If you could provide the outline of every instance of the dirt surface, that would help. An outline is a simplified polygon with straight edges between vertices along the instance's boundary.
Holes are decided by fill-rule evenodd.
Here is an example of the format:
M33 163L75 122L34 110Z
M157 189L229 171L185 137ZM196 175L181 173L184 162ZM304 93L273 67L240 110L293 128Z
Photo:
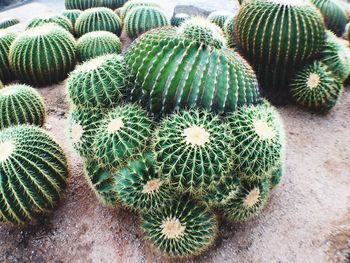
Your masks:
M213 248L202 256L189 262L283 262L311 263L334 262L350 262L350 91L347 90L335 110L326 116L313 115L292 106L278 108L284 120L288 145L286 153L286 171L281 184L273 192L268 204L259 217L249 222L242 224L222 223L220 227L220 237ZM46 99L48 115L46 127L56 138L67 152L71 172L66 189L63 193L61 203L57 210L37 224L20 228L0 224L0 262L133 262L169 262L154 252L142 238L142 234L138 227L138 217L128 211L105 208L97 200L88 185L83 174L81 160L74 152L67 135L67 120L68 108L64 82L39 90ZM36 1L30 5L35 5L37 12L50 12L50 6L43 5L41 1ZM10 12L17 13L30 13L28 5ZM59 5L56 1L47 1L53 3Z

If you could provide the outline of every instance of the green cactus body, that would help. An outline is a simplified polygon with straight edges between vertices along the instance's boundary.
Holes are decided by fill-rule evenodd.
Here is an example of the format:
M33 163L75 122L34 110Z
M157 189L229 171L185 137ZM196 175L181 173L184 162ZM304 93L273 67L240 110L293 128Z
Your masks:
M65 5L66 9L75 9L84 10L95 7L100 7L100 0L65 0Z
M254 72L245 60L236 53L227 49L219 49L192 41L176 35L176 30L169 28L154 30L145 34L130 47L125 55L128 71L133 77L131 81L134 85L130 92L129 97L130 101L138 101L154 114L158 116L172 112L177 109L199 107L218 112L230 112L243 105L252 104L260 101L259 87Z
M190 17L188 14L182 13L178 13L180 14L176 14L171 18L170 22L172 26L177 27L178 27L187 20L191 18Z
M233 153L230 144L233 137L229 136L228 127L219 120L217 116L213 116L205 111L201 112L197 110L192 110L174 114L165 119L155 133L155 138L153 147L157 164L164 178L172 184L178 191L201 195L214 188L223 180L230 170Z
M224 27L225 36L226 36L227 47L231 48L235 48L236 46L236 42L235 38L234 31L236 20L236 16L230 16L226 21Z
M59 200L61 190L65 185L65 181L68 175L68 169L64 152L58 144L48 135L40 129L25 125L23 126L16 126L0 131L0 221L12 224L22 224L39 218L44 214L52 210L57 204Z
M216 11L209 14L208 19L211 22L215 24L220 27L220 28L224 30L224 26L228 18L230 18L233 14L231 12L225 11Z
M61 14L64 16L71 21L71 22L73 26L73 28L74 28L76 21L79 16L82 12L82 11L77 9L74 9L70 10L66 10Z
M61 27L65 29L71 33L73 33L73 25L70 20L66 17L62 15L47 15L49 16L44 16L33 18L28 24L26 30L39 26L50 23L56 24Z
M151 242L151 244L167 256L177 258L189 258L200 254L207 250L214 242L218 231L218 224L215 215L204 206L193 201L185 196L179 198L174 200L160 209L151 211L143 214L141 225L142 229L145 233L145 238Z
M291 83L291 93L294 100L297 104L315 112L326 112L332 109L336 104L342 92L343 88L342 82L336 77L333 74L322 62L316 61L311 64L306 66L296 74Z
M104 31L96 31L85 34L78 41L77 50L78 48L78 56L81 61L86 61L93 58L103 55L116 53L117 54L121 53L122 45L120 39L114 34L110 32Z
M283 156L284 146L284 133L282 121L279 116L278 112L267 102L260 105L243 107L231 114L227 119L233 137L232 144L235 153L233 160L234 169L240 176L254 181L257 180L263 180L266 176L281 158Z
M69 131L71 140L73 144L74 149L83 157L88 158L93 158L94 155L93 142L102 119L106 113L104 111L92 108L77 108L72 110L69 117Z
M311 0L311 1L321 12L323 16L325 21L326 27L332 31L338 36L340 37L344 33L345 27L348 21L346 14L342 8L338 3L337 1L333 0Z
M71 70L75 67L76 59L76 44L74 38L69 32L54 24L46 24L26 31L17 37L11 46L9 54L9 58L11 66L16 75L22 82L39 86L42 86L50 84L63 80Z
M40 94L34 89L26 85L16 84L18 85L10 85L0 90L0 129L6 128L11 126L23 124L31 124L41 126L44 124L46 114L44 101Z
M94 144L95 154L102 166L118 168L118 167L134 157L146 148L151 136L152 120L148 117L147 112L140 107L135 105L124 105L115 108L103 119L96 135Z
M115 0L113 1L114 3L113 9L117 9L123 7L125 3L126 3L130 0Z
M13 80L14 76L13 72L11 68L10 63L8 58L11 44L12 44L16 37L16 34L12 32L9 32L5 30L0 30L0 79L5 83L9 81Z
M155 164L154 158L152 153L146 152L128 163L125 167L121 168L116 174L115 179L115 187L119 195L125 206L134 210L148 212L151 210L158 209L167 204L178 195L161 177Z
M129 1L124 4L121 14L121 19L124 20L127 14L134 8L142 6L159 7L159 8L161 7L157 4L150 2L149 2L142 0L131 0L133 1Z
M6 19L8 20L4 20L0 22L0 29L5 29L9 27L13 26L21 22L17 19Z
M273 188L280 184L282 178L284 173L284 165L282 160L281 159L280 163L275 166L272 170L270 178L270 182L271 188Z
M110 9L103 7L98 8L92 8L85 11L79 16L76 22L75 27L76 32L79 37L87 33L95 31L108 31L113 33L119 36L122 30L122 22L116 13L115 13Z
M123 92L126 86L126 74L124 60L120 55L114 54L109 54L107 55L101 56L88 61L78 66L70 75L67 82L69 96L74 105L82 107L111 108L121 101Z

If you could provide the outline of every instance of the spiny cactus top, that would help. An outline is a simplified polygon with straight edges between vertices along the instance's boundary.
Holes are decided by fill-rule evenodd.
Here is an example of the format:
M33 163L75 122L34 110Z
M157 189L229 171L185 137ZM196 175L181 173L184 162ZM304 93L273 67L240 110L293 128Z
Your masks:
M10 50L9 57L11 66L17 76L22 82L41 86L57 82L63 80L74 67L76 62L76 45L75 40L69 32L62 28L54 24L46 24L28 30L19 35L13 43Z
M122 22L116 13L115 13L110 9L101 7L99 8L92 8L85 11L79 16L76 22L75 27L76 32L78 36L82 36L84 34L94 31L108 31L113 33L119 36L122 30Z
M326 112L332 109L336 104L340 96L343 89L343 86L340 80L330 71L328 67L321 62L316 61L311 64L306 66L296 74L291 83L291 92L292 96L296 103L312 111L321 112Z
M121 53L122 45L120 39L114 34L110 32L104 31L96 31L85 34L78 41L78 56L81 61L86 61L93 58L97 57L101 55L110 54L116 53L117 54Z
M21 22L17 19L8 19L6 20L0 21L0 29L5 29L12 26L17 24Z
M185 258L196 256L204 252L215 240L218 229L216 217L208 208L197 203L185 196L176 199L164 206L160 209L147 212L142 215L142 228L145 233L146 238L154 246L163 253L170 257Z
M124 20L126 16L133 8L142 6L146 6L161 7L157 4L152 2L141 0L133 0L125 3L122 9L121 15L121 19L123 19Z
M73 26L74 29L75 23L76 21L79 16L82 12L82 11L77 9L74 9L70 10L66 10L61 14L70 20Z
M45 106L44 101L40 94L34 89L26 85L17 84L13 85L10 85L0 90L0 129L5 128L11 126L22 124L31 124L39 126L43 125L45 121Z
M65 29L71 33L73 33L73 26L70 20L64 16L62 15L46 15L48 16L43 16L34 18L29 22L26 29L30 29L44 24L53 23L58 25Z
M14 78L13 74L8 57L9 55L10 47L12 43L15 39L16 38L16 34L15 33L4 30L0 30L0 79L6 83L6 82L11 80Z
M127 33L130 38L135 38L144 33L152 29L156 28L170 25L170 23L164 12L159 8L151 6L140 6L134 8L129 11L124 20L124 27Z
M84 10L95 7L99 7L100 5L100 1L102 0L65 0L65 5L66 9L75 9Z
M226 22L226 20L232 16L233 16L233 13L226 11L216 11L209 14L208 19L211 22L215 24L221 28L222 29L224 29L224 26Z
M178 27L179 26L184 22L190 18L191 17L187 14L183 13L178 13L180 14L175 14L171 19L170 21L172 26Z
M68 172L65 154L61 148L52 138L39 128L35 128L31 126L23 125L25 126L16 126L0 131L0 173L1 177L0 200L0 221L15 224L22 224L38 218L43 214L48 212L56 206L59 200L61 190L65 186L65 182Z
M261 99L255 73L245 60L236 53L227 49L220 49L193 41L177 33L176 29L168 28L155 30L148 32L134 42L125 55L128 70L131 74L134 85L130 92L130 100L140 102L151 112L158 116L166 114L182 108L191 108L196 106L220 112L230 112L243 105L257 103Z
M111 108L121 101L123 92L126 87L126 74L124 60L120 55L114 54L107 54L88 61L78 66L70 75L67 82L69 96L74 105L84 107Z

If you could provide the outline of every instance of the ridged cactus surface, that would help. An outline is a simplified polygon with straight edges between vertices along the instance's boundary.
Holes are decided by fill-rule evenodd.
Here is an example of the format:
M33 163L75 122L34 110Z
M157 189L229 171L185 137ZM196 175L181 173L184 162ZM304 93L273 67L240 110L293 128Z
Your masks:
M130 0L114 0L112 1L114 2L113 9L117 9L123 7L125 3L126 3Z
M230 48L235 48L236 46L236 39L235 41L236 35L235 37L234 31L236 20L236 15L234 15L230 17L226 20L224 27L224 30L226 38L226 45Z
M4 30L0 30L0 79L5 83L12 80L14 77L14 75L10 65L9 58L8 59L11 44L12 44L16 37L15 33Z
M8 20L4 20L0 21L0 29L5 29L9 27L13 26L21 22L17 19L6 19Z
M65 0L65 5L66 9L75 9L84 10L95 7L99 7L100 5L100 0Z
M121 19L124 20L127 14L134 8L142 6L160 7L159 5L152 2L150 2L142 0L133 0L125 3L122 9L121 15Z
M73 25L71 21L69 19L62 15L46 15L48 16L43 16L34 18L30 21L29 22L26 29L28 30L29 29L42 25L50 23L56 24L59 26L60 26L65 29L71 33L73 33Z
M230 18L233 14L233 13L226 11L216 11L209 14L208 19L211 22L215 24L221 28L222 29L224 29L224 26L228 18Z
M183 13L179 13L174 15L173 15L170 21L171 25L177 27L179 26L184 22L190 18L191 17L187 14Z
M79 16L82 12L81 10L77 9L74 9L70 10L66 10L61 14L70 20L73 26L74 29L75 23L76 21Z
M16 126L0 131L0 172L1 176L0 199L0 221L12 224L22 224L39 218L53 209L59 201L61 189L64 187L68 172L65 154L59 145L48 135L40 129L25 125L23 126Z

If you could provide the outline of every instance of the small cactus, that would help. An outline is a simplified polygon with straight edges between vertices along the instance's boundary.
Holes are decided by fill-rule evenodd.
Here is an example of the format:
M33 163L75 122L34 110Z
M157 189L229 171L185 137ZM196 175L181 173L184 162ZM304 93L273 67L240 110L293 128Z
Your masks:
M226 38L226 41L227 47L231 48L235 48L236 46L236 42L235 38L234 31L236 20L236 15L229 17L226 21L224 26L224 30Z
M0 30L0 79L5 83L9 81L13 80L14 76L13 72L11 68L10 63L8 58L11 44L12 44L16 37L16 34L12 32L9 32L5 30Z
M221 28L223 30L224 30L224 26L228 18L230 18L233 14L231 12L225 11L216 11L209 14L208 19L211 22L215 24Z
M8 19L6 20L0 21L0 29L5 29L15 25L21 22L17 19Z
M123 7L125 3L129 1L130 0L113 0L114 3L113 8L113 9L117 9Z
M170 22L172 26L177 27L178 27L187 20L191 18L190 17L188 14L182 13L177 13L179 14L174 14L171 19Z
M45 121L45 116L46 114L44 101L40 94L34 89L26 85L16 84L14 85L10 85L0 90L0 129L6 128L11 126L23 124L31 124L39 126L43 125Z
M58 204L61 190L65 186L65 182L68 175L68 169L65 154L59 145L48 135L43 130L30 126L25 125L23 126L16 126L0 131L0 172L1 176L0 203L0 221L12 224L22 224L39 218L53 209Z
M49 16L44 16L33 18L28 24L26 30L42 25L50 23L53 23L58 25L65 29L71 33L73 33L73 25L69 19L62 15L47 15Z
M65 0L65 5L66 9L75 9L84 10L95 7L100 7L100 1L102 0Z
M127 1L124 5L122 9L121 15L121 19L124 20L127 14L134 8L142 6L160 7L159 5L155 3L142 0L133 0L131 1Z
M117 54L121 53L122 45L120 39L114 34L110 32L104 31L96 31L85 34L78 41L77 46L78 52L78 56L80 61L86 61L93 58L103 55L116 53Z
M71 22L73 26L73 28L74 28L76 21L79 16L82 12L82 11L77 9L74 9L70 10L66 10L61 14L64 16L71 21Z
M271 188L273 188L280 184L282 178L284 173L284 164L282 160L272 169L272 170L271 174L270 179Z

